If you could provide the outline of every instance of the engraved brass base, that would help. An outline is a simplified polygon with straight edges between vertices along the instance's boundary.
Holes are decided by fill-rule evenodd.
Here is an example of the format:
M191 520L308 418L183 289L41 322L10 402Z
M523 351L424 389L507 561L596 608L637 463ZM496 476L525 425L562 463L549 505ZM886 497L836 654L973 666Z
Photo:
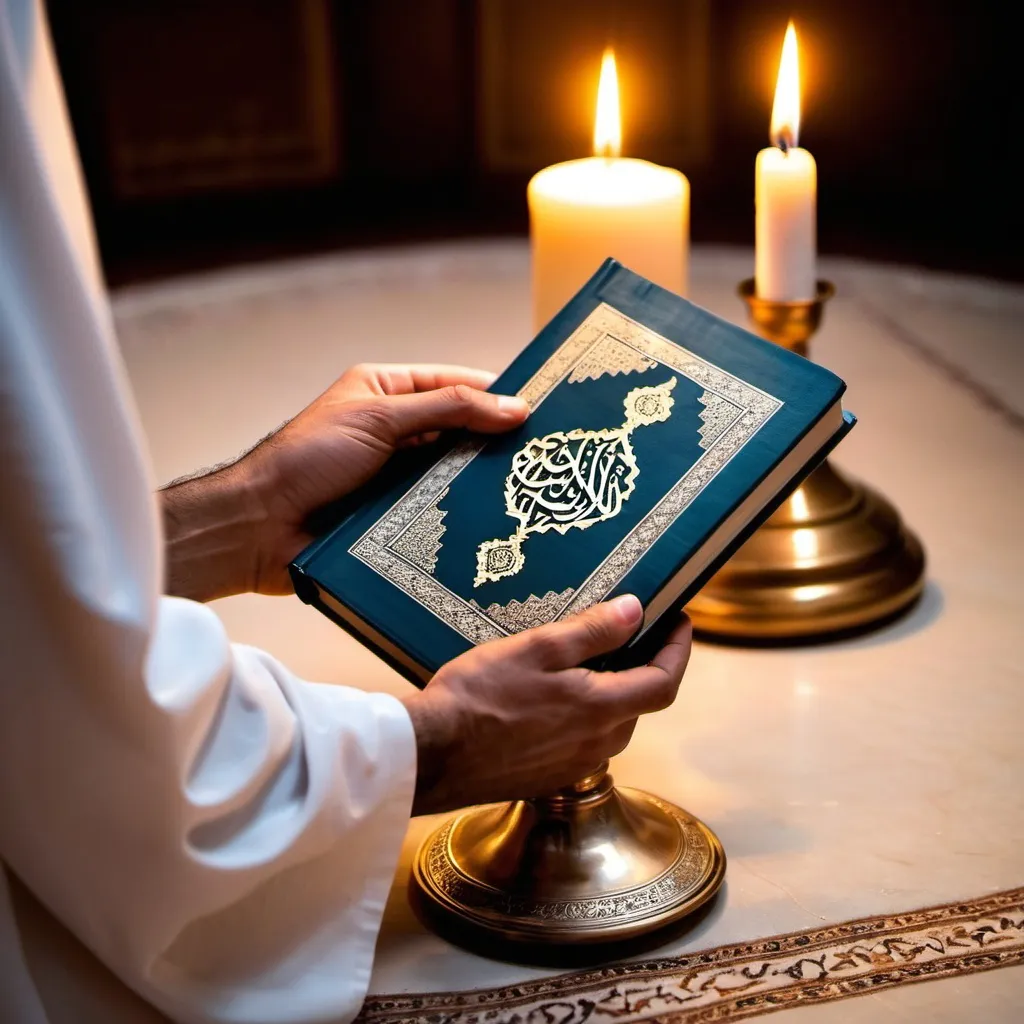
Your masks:
M444 934L467 946L479 938L541 946L619 942L643 936L680 920L708 901L722 885L726 860L719 839L702 823L680 808L641 791L615 788L604 764L591 776L551 797L469 810L449 820L426 840L415 858L412 883L426 913Z
M730 639L797 640L839 632L859 630L891 618L916 601L923 588L925 559L920 542L906 527L892 505L873 490L844 476L827 462L816 469L686 607L697 631ZM810 338L821 322L824 304L835 291L829 282L819 281L817 299L801 302L776 302L757 298L752 279L741 283L739 290L761 335L805 356Z

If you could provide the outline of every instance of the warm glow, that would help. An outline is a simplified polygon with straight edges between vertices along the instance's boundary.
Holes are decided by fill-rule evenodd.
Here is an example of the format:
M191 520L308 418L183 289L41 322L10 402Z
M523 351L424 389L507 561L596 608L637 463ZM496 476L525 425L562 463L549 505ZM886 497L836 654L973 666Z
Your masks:
M595 156L618 157L621 151L621 122L616 64L613 49L607 48L603 55L598 91L594 131L594 152Z
M800 90L798 48L794 24L791 20L788 25L784 41L771 117L770 134L772 143L785 151L798 145L800 121Z
M793 547L798 559L806 561L816 558L818 554L818 533L812 528L800 528L793 531L792 535Z

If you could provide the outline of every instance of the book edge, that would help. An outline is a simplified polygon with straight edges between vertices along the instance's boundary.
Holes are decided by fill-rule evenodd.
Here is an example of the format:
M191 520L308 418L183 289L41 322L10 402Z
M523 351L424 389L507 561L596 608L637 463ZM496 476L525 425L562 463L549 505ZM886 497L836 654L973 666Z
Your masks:
M411 656L343 602L304 571L293 563L290 570L297 596L305 603L314 607L419 689L423 689L435 671Z

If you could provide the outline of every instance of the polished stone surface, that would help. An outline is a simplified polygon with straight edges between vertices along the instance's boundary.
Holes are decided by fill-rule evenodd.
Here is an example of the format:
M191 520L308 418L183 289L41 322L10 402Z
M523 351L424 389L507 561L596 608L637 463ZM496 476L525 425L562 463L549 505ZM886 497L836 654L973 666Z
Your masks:
M824 259L819 271L838 285L812 355L849 381L847 404L861 419L834 461L887 494L921 537L929 557L929 581L922 602L901 621L860 639L795 649L747 650L698 645L676 706L642 721L628 750L612 763L615 779L677 801L707 822L720 836L730 857L725 892L693 932L659 950L667 954L968 897L1024 884L1024 681L1019 638L1024 619L1022 508L1024 501L1024 289L910 270ZM501 369L530 337L526 244L498 241L333 257L125 290L115 300L118 328L160 481L229 458L278 425L355 361L450 361ZM404 693L407 685L345 634L296 600L246 596L217 603L233 638L265 647L306 677ZM404 890L411 854L437 819L414 820L381 935L372 992L430 991L496 985L551 973L477 958L428 934L407 909ZM952 979L801 1011L800 1021L933 1020L1010 1020L1024 992L1024 971L1009 969L963 979ZM692 258L692 299L741 323L744 313L734 285L752 271L750 252L696 249Z

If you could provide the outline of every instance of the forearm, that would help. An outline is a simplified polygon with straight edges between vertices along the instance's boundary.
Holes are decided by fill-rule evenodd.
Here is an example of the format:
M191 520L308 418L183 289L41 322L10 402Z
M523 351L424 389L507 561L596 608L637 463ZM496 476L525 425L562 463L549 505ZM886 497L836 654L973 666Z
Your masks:
M203 602L255 589L255 557L260 529L266 517L262 504L254 498L241 467L236 463L217 471L170 485L159 492L164 530L165 558L165 593Z
M460 778L449 778L445 769L454 741L454 716L449 715L424 693L419 690L402 700L412 726L416 744L416 776L412 810L414 816L441 812L464 806L467 801L460 801L457 790Z

